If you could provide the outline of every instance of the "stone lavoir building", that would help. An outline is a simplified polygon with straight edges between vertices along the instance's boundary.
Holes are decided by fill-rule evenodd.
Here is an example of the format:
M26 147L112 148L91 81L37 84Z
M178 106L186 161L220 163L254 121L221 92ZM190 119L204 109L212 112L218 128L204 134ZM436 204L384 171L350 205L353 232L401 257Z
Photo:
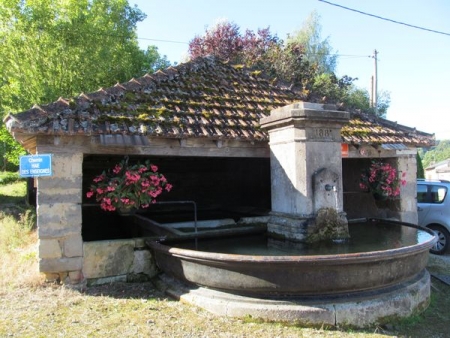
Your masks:
M95 92L34 107L27 111L6 117L4 121L11 134L31 154L52 154L52 177L39 177L35 179L37 188L37 215L39 246L39 269L50 280L58 280L69 285L78 285L85 282L109 282L115 280L129 280L138 275L153 275L157 272L151 262L151 253L142 245L143 241L128 233L123 220L113 212L104 212L85 197L92 178L127 156L133 161L150 159L175 187L170 193L160 197L161 201L196 201L199 217L212 213L226 217L233 217L268 214L271 209L271 187L270 154L267 131L260 127L260 120L270 115L272 110L300 101L298 96L288 89L275 86L255 72L227 64L213 58L198 59ZM348 219L363 217L385 217L413 223L417 223L416 202L416 147L428 147L434 144L434 136L384 119L357 113L350 113L350 119L341 129L343 186L343 207ZM372 195L358 187L361 171L369 166L373 158L382 159L406 175L407 184L402 188L400 198L394 201L375 201ZM327 141L327 130L312 128L312 133L299 138L315 138L318 143ZM303 103L304 109L318 111L337 110L331 105Z

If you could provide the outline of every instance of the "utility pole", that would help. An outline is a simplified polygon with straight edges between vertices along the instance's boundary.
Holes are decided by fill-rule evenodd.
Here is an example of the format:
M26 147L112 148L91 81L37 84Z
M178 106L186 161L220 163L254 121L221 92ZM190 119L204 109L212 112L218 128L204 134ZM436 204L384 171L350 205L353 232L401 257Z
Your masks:
M377 81L378 83L377 76L377 58L378 52L375 48L374 52L373 56L372 56L374 60L374 74L372 78L372 93L371 98L372 96L371 103L372 109L373 107L376 113L377 111L377 92L378 94L377 85Z

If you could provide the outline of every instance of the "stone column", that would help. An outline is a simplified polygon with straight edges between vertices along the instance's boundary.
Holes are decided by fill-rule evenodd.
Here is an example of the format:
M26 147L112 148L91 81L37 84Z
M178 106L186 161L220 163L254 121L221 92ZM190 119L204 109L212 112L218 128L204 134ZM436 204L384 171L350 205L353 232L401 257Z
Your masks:
M401 197L399 201L400 212L398 216L400 221L416 224L418 223L417 206L417 185L416 181L417 173L416 148L411 150L407 150L397 151L397 161L396 166L399 176L406 181L406 185L401 187Z
M39 146L38 153L52 153L52 167L53 175L49 177L38 177L37 182L37 220L39 243L39 268L49 280L60 280L67 284L78 284L83 280L82 269L83 254L81 206L82 184L82 169L83 153L64 153L55 147Z
M271 219L268 225L268 231L272 236L302 242L307 241L319 212L325 210L334 210L338 217L346 220L343 211L341 142L340 132L342 125L349 121L349 112L337 111L335 106L303 102L299 102L272 111L269 117L261 119L261 127L268 130L270 139L271 162L272 198L272 208Z

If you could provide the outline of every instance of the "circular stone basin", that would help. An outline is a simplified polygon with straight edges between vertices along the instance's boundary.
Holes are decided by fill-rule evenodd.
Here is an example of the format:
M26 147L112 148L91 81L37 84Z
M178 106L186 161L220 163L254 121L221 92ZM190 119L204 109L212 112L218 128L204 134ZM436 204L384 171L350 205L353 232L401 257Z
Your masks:
M369 294L378 290L388 289L405 282L414 280L425 270L428 260L428 252L435 242L434 233L428 229L405 223L372 219L364 222L349 224L351 239L346 243L323 244L314 246L297 243L275 241L262 236L263 245L257 243L252 236L246 236L254 242L242 242L242 237L223 238L171 239L158 242L147 242L154 252L157 264L161 270L178 279L194 284L241 295L263 297L277 296L331 297Z

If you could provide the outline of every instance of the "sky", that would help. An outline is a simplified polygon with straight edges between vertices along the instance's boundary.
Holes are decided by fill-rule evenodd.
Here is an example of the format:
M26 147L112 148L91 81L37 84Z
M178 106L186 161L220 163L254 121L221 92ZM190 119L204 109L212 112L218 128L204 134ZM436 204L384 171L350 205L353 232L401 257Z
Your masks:
M340 76L346 75L359 78L354 84L369 91L375 66L374 49L378 52L377 67L378 91L390 92L391 103L386 118L427 133L435 133L437 140L450 139L450 106L446 103L450 93L450 0L379 0L375 1L345 0L328 0L335 4L398 22L387 21L339 7L317 0L169 0L162 1L146 0L129 0L130 5L136 4L148 17L138 24L137 34L141 48L145 48L149 45L156 45L161 55L166 55L169 61L179 63L186 59L189 41L202 34L219 19L226 19L238 25L243 33L248 29L255 31L259 28L270 27L271 33L282 39L300 29L310 13L316 10L320 16L323 39L328 38L334 52L339 55L336 73ZM424 29L414 28L406 25L413 25Z

